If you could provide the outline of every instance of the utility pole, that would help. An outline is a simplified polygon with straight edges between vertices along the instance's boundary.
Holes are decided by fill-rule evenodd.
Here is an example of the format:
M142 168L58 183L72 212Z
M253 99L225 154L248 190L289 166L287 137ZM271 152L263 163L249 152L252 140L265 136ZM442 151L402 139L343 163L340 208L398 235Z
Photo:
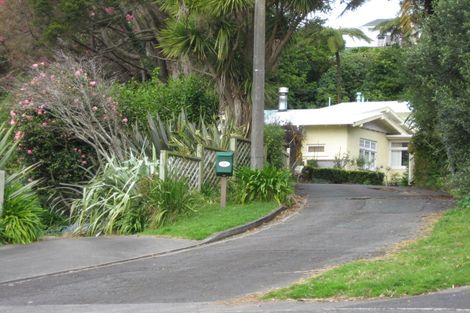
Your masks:
M253 67L252 107L251 140L251 169L262 169L264 165L264 100L265 78L265 30L266 8L266 0L255 0L254 31L254 44Z

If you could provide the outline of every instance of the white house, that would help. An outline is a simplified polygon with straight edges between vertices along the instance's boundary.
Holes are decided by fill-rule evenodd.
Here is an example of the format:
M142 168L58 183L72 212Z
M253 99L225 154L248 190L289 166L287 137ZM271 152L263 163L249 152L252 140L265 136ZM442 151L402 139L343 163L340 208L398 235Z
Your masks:
M391 19L376 19L365 24L359 27L358 27L365 35L371 39L371 43L366 41L358 39L354 39L348 36L342 36L346 42L346 47L350 48L357 47L382 47L389 46L396 43L399 44L394 38L392 38L391 32L386 33L381 36L380 31L375 29L379 24L390 20Z
M364 169L384 171L388 174L407 174L411 181L412 164L410 155L408 151L408 145L413 135L413 131L406 119L411 113L407 102L387 101L380 102L355 102L343 103L318 109L280 110L265 110L265 123L289 123L301 127L304 137L302 149L303 161L315 160L319 167L332 167L337 159L346 155L353 159L360 160Z

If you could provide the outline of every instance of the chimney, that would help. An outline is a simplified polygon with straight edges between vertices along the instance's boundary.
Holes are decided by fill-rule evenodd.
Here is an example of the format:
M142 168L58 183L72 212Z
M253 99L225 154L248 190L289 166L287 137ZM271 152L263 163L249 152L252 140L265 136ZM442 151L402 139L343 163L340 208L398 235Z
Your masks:
M363 102L364 99L361 92L357 92L356 95L356 102L359 103Z
M279 90L279 106L278 111L287 111L288 107L288 93L289 89L286 87L280 87Z

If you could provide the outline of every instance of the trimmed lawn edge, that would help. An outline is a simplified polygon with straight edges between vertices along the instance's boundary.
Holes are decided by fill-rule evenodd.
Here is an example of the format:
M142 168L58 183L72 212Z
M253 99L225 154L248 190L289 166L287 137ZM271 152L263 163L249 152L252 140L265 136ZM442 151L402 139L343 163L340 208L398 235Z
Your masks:
M470 212L470 207L458 206L443 212L442 217L436 221L431 218L415 239L399 242L382 256L369 259L360 259L312 271L313 275L307 278L303 278L287 287L267 291L258 297L259 300L318 300L323 301L334 300L367 300L413 296L437 292L450 288L470 285L470 280L461 277L470 277L462 273L468 272L470 256L465 254L468 249L470 241L461 239L470 229L465 220ZM396 279L387 280L401 266L400 275L412 280L412 284L407 279L399 280L399 286ZM389 284L384 287L376 283ZM431 260L441 260L440 264ZM416 277L406 273L411 271ZM350 280L349 276L359 278ZM434 275L429 275L430 270Z
M193 219L191 214L175 222L160 228L149 228L136 235L164 237L167 238L195 240L200 242L209 243L217 241L249 231L273 220L281 218L288 215L292 211L298 211L303 205L305 201L302 197L293 195L288 204L278 204L274 201L264 202L251 202L247 204L231 204L225 212L216 206L212 205L207 209L201 210L201 214L196 214Z
M280 214L288 209L289 207L283 204L280 208L274 209L271 213L252 222L247 223L243 225L237 226L224 231L222 231L210 236L202 241L202 244L207 244L215 242L243 233L247 231L258 227L264 224L273 220Z

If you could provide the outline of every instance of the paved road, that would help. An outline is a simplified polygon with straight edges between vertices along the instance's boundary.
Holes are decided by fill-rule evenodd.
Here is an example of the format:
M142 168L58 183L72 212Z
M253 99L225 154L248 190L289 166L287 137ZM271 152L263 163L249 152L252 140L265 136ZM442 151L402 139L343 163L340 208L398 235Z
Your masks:
M71 305L89 305L107 305L126 304L121 308L134 304L167 303L198 303L229 299L286 285L306 276L313 270L358 258L378 255L394 243L415 236L424 216L445 209L450 205L450 201L435 193L405 189L375 189L364 186L334 185L299 185L299 192L308 196L308 205L299 213L278 224L263 229L258 232L218 243L164 256L128 262L111 266L48 277L12 284L0 284L0 306L16 305L17 310L32 308L21 305L66 305L62 310L72 309Z
M322 313L369 313L373 312L396 313L470 313L470 287L464 287L427 295L407 298L351 302L305 302L295 301L231 304L226 304L214 302L192 303L161 303L127 304L66 305L14 306L0 306L0 313L104 313L158 313L206 313L210 312L225 313Z

